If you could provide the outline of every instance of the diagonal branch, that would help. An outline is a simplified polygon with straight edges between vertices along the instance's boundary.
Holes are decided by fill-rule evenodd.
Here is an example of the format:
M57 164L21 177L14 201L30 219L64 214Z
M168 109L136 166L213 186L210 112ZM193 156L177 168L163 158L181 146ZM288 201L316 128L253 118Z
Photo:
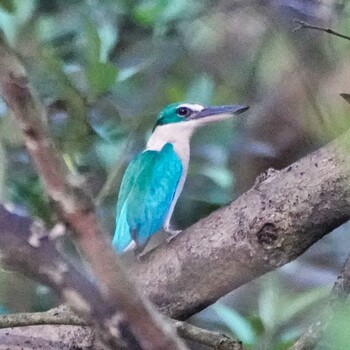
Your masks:
M104 339L108 342L120 346L121 341L134 345L138 343L130 330L128 323L121 313L117 312L114 301L106 299L104 294L92 280L85 276L57 250L56 243L41 226L27 217L23 217L8 211L0 204L0 257L1 265L31 277L40 282L52 288L56 293L61 301L68 304L82 315L89 318L98 329L105 334ZM111 336L110 330L106 329L107 326L120 331L121 339Z
M313 30L322 31L335 36L348 40L350 40L350 36L342 34L331 29L318 26L312 25L306 22L296 18L295 17L294 22L300 25L293 30L294 31L296 31L302 29L309 29Z
M0 88L2 96L12 111L19 124L24 136L28 151L45 185L48 194L58 207L63 219L73 230L76 234L75 239L84 255L90 264L92 270L100 285L105 298L110 302L119 319L127 323L134 340L141 349L176 349L185 348L184 344L173 334L172 330L147 301L143 299L123 271L107 237L99 225L96 218L91 200L78 188L74 187L69 180L69 174L46 129L46 112L34 95L28 83L28 79L24 68L20 61L1 39L0 44ZM105 325L101 325L110 337L110 341L113 342L113 328Z
M165 313L174 318L185 318L199 311L234 289L250 281L295 259L326 234L350 219L350 160L348 155L350 131L336 140L280 171L269 171L259 178L255 186L229 205L216 211L184 231L167 245L158 248L145 256L143 261L135 263L129 269L147 295Z

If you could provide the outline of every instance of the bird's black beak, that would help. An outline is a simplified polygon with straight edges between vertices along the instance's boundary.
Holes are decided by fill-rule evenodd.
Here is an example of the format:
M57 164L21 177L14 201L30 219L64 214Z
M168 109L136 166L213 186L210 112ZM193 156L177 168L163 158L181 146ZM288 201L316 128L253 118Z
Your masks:
M237 115L242 113L249 109L249 107L244 105L226 105L222 106L212 106L206 107L197 113L193 114L187 119L190 120L200 119L212 116L217 116L228 117L233 115Z

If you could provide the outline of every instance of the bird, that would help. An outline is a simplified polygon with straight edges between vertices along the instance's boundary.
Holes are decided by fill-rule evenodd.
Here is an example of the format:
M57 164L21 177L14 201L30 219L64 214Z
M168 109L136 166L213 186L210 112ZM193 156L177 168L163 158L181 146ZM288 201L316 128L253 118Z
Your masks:
M141 254L151 236L162 228L170 235L169 240L182 231L172 229L170 222L176 203L182 191L186 179L190 156L190 140L195 130L201 126L214 122L227 119L246 111L249 107L245 105L206 106L194 103L173 103L165 107L159 114L151 135L144 150L135 157L128 166L123 176L117 200L115 230L112 243L117 255L134 250L136 254Z

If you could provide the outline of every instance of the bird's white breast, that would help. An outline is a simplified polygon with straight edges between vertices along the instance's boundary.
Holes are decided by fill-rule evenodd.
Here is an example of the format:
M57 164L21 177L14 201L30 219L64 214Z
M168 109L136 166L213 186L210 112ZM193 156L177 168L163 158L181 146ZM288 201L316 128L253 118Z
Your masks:
M155 150L160 151L166 143L171 143L173 146L175 151L179 157L183 164L183 166L188 165L190 149L189 148L189 141L191 136L193 132L192 128L187 126L186 123L174 123L158 126L157 126L147 143L146 150Z

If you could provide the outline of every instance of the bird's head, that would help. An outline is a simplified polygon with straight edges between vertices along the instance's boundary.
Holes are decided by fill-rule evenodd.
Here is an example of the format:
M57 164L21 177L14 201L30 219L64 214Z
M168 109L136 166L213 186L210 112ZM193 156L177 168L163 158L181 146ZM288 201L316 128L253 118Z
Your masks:
M155 128L165 125L181 123L185 128L185 126L190 129L194 129L202 125L217 121L223 120L242 113L250 107L243 105L235 105L213 106L204 106L199 104L183 103L175 103L167 106L160 112L158 119L155 125Z

